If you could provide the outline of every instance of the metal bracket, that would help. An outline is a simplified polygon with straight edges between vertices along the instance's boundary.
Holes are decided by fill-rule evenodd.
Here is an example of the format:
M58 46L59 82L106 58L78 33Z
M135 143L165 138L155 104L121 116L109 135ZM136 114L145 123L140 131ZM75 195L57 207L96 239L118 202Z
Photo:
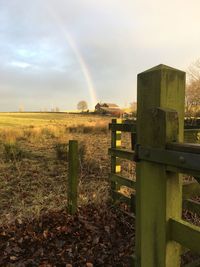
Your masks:
M153 162L166 165L169 166L173 166L178 168L196 171L200 171L200 154L188 152L179 151L164 149L154 148L148 147L144 147L140 145L136 145L136 151L135 149L136 157L136 161L144 160L146 161Z

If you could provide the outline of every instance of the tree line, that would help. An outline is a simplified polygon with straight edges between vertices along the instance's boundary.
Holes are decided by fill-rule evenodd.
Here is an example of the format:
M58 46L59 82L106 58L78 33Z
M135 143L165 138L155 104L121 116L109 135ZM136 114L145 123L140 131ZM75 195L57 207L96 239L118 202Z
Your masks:
M186 87L186 97L185 101L186 105L186 116L200 117L200 57L196 62L192 63L188 69L188 77Z

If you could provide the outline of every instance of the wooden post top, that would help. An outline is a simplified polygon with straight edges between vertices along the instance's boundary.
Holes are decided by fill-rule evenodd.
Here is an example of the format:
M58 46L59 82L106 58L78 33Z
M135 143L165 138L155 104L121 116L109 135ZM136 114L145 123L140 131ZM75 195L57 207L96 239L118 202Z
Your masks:
M185 72L165 65L161 64L138 74L138 80L137 99L138 107L137 114L138 118L137 125L137 130L139 138L138 141L141 144L147 143L145 138L152 139L146 135L146 138L144 135L144 130L149 129L151 133L151 131L153 124L152 118L153 120L152 112L155 112L155 108L170 109L175 111L178 113L179 127L179 141L183 141L184 117L185 90Z
M143 72L137 75L139 75L145 73L159 71L166 71L164 70L179 72L183 74L184 76L185 74L185 72L181 70L168 66L164 64L160 64L156 66L146 70L146 71Z

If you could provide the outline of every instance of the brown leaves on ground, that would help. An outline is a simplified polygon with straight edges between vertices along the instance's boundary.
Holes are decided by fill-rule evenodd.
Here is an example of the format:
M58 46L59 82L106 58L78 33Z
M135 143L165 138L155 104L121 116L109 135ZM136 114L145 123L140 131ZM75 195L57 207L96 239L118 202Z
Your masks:
M38 219L24 222L16 220L15 224L5 226L0 228L0 266L8 266L62 266L74 267L83 266L87 267L100 266L130 266L129 262L130 256L133 252L133 241L134 235L133 224L133 219L128 218L120 213L106 206L100 207L88 206L80 209L77 215L73 216L68 215L65 211L46 213Z

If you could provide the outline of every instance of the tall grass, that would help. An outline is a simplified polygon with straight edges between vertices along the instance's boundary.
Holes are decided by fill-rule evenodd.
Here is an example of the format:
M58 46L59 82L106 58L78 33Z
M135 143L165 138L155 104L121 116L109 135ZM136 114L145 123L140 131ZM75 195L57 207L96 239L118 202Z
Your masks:
M26 157L27 154L26 153L19 145L18 143L4 143L3 146L3 153L5 160L10 161L16 160L20 160L25 157Z

